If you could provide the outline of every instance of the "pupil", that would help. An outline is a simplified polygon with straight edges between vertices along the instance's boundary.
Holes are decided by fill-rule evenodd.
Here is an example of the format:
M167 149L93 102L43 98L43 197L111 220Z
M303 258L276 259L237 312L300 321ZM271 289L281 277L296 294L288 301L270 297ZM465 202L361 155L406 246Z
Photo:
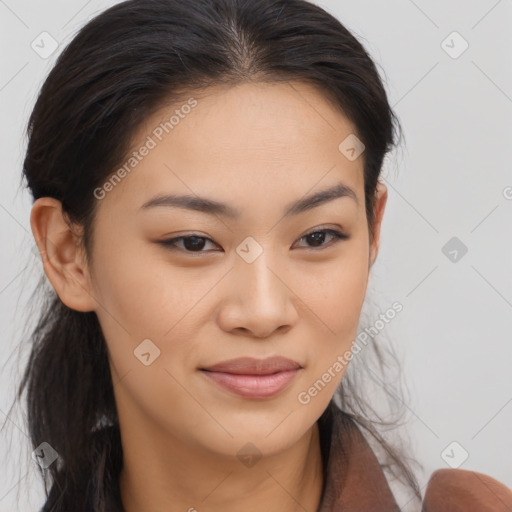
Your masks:
M192 236L193 237L188 237L184 239L184 245L188 251L189 250L202 249L204 246L205 240L204 238ZM198 244L199 241L199 246Z
M326 233L322 232L318 232L308 235L308 237L312 239L314 243L313 245L316 246L315 243L317 242L321 242L317 245L321 245L325 236Z

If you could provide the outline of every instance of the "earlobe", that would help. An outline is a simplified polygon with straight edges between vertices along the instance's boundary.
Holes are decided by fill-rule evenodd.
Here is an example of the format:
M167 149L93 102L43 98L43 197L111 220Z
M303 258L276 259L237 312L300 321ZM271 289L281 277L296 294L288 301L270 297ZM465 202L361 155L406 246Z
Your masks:
M377 195L375 206L375 217L373 233L373 241L370 247L370 267L373 265L377 257L380 243L380 232L384 213L388 195L387 194L387 187L380 179L377 184L376 196Z
M84 312L91 311L96 308L96 302L92 296L88 270L81 256L79 235L67 221L63 212L61 202L53 198L45 197L35 200L31 211L30 220L32 232L40 253L45 273L62 302L72 309Z

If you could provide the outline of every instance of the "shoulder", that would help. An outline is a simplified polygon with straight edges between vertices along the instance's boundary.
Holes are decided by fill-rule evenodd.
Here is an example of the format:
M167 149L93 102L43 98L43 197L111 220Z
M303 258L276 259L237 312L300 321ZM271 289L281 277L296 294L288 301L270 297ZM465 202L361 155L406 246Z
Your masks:
M428 482L422 506L421 512L504 512L512 510L512 490L497 480L485 474L468 470L443 468L437 470L432 473Z

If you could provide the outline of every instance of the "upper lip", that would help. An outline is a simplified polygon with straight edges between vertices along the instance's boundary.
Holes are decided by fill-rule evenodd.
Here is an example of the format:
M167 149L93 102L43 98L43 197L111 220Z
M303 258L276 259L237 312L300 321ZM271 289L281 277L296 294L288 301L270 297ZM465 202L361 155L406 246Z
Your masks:
M221 362L211 366L200 369L202 370L244 375L267 375L283 371L299 369L301 366L298 362L281 356L276 356L263 359L245 357L233 359Z

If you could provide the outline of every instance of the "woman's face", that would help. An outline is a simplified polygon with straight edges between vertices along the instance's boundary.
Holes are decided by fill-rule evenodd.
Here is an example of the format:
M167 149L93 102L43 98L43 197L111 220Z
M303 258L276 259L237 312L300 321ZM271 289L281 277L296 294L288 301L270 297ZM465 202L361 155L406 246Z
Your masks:
M148 119L138 132L132 160L126 159L125 171L117 174L120 179L97 190L98 212L95 220L93 260L90 277L90 294L108 345L121 427L149 435L164 434L168 440L218 455L234 456L248 441L264 454L276 453L294 444L310 429L327 406L347 367L339 362L355 338L370 269L378 247L370 247L364 195L363 158L351 137L355 128L312 87L301 83L257 84L209 88L208 94L159 111ZM280 355L297 363L300 369L267 376L240 377L204 369L237 358L263 359ZM187 196L188 200L161 201L143 205L165 195ZM322 199L310 201L311 196L330 189L335 191ZM383 208L387 196L381 187L379 205ZM338 240L333 232L348 236Z

